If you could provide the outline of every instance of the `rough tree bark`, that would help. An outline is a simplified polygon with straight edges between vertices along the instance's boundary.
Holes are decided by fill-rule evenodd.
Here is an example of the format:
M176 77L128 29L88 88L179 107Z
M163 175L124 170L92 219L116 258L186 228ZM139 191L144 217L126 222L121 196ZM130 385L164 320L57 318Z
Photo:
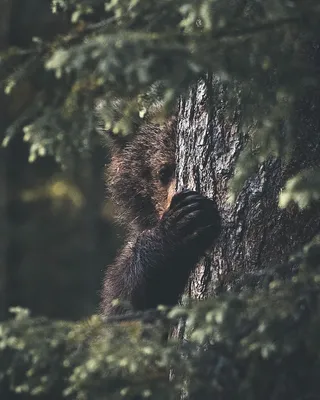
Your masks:
M190 91L189 98L180 101L178 124L177 153L178 168L177 172L178 188L183 186L197 190L216 201L223 220L223 231L212 252L200 264L191 278L187 290L190 297L200 299L213 296L219 292L234 288L243 273L250 274L286 261L293 252L320 231L320 210L315 208L301 212L295 206L282 210L277 207L279 191L287 178L303 167L320 164L319 121L319 99L311 98L297 106L297 129L301 129L301 136L291 163L286 166L277 160L271 160L262 165L257 173L248 181L238 197L234 205L228 204L227 198L228 194L227 186L235 168L235 162L247 139L240 131L239 126L240 115L235 114L233 118L226 118L223 86L217 82L212 82L215 87L214 92L219 94L214 101L215 105L208 114L207 107L208 95L205 82L201 82ZM308 100L314 107L308 107Z

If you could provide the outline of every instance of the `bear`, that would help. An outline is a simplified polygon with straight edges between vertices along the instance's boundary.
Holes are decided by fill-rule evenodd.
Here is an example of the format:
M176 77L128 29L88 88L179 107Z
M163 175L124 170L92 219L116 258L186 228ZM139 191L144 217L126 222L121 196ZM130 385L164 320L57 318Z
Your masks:
M190 275L205 252L214 242L221 230L221 220L215 202L196 192L185 188L176 194L175 161L176 137L176 120L172 118L163 124L148 123L143 126L129 139L108 133L111 143L111 161L106 171L107 187L114 203L117 220L125 227L126 235L125 245L118 255L114 263L106 269L103 285L100 308L102 316L107 317L122 314L128 311L121 303L129 303L131 311L142 311L156 308L159 304L170 307L177 304L185 288ZM120 304L115 304L114 299L120 299Z

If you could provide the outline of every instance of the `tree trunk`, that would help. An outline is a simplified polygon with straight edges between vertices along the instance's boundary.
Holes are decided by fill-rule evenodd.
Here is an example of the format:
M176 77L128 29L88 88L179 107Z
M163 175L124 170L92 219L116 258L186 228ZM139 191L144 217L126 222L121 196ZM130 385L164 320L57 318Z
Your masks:
M319 100L312 98L313 110L304 102L297 106L301 135L293 161L286 166L278 160L272 159L262 165L257 173L249 179L233 205L228 203L228 182L234 171L236 159L246 143L247 138L239 129L240 114L235 113L233 117L226 117L226 104L223 85L208 78L208 82L202 82L190 91L188 99L181 100L179 109L177 147L178 168L177 172L178 188L185 187L196 190L216 201L223 220L223 231L211 254L207 255L197 268L190 280L187 290L190 297L200 299L213 296L222 291L233 289L242 285L241 276L259 276L259 271L286 261L290 255L304 243L309 241L320 229L320 211L314 207L302 212L294 205L284 210L278 209L278 195L287 178L306 166L319 164L320 152L319 136L315 134L319 123ZM207 88L214 84L214 107L209 110L207 106L209 96Z

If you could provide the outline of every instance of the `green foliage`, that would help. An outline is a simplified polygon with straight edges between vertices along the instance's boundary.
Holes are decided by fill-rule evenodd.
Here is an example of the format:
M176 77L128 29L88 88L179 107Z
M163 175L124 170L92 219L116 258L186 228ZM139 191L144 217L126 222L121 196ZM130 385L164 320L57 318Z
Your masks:
M58 366L61 359L59 356L65 347L68 333L72 324L60 321L56 322L51 322L44 318L39 318L31 320L27 311L19 308L15 308L10 311L16 314L15 319L1 325L1 342L0 346L2 353L1 377L4 378L5 374L9 377L11 386L17 393L28 392L33 395L36 395L50 390L52 386L59 378L61 371Z
M314 168L312 169L304 170L294 177L288 180L286 186L280 195L279 202L280 207L284 208L292 201L296 202L301 209L305 208L311 203L320 200L320 172L319 168Z
M27 79L39 88L23 114L8 128L5 145L18 128L24 125L25 139L31 143L31 160L48 152L66 163L74 147L81 151L90 147L94 121L94 106L99 98L103 98L110 113L104 115L106 127L125 133L132 129L132 116L144 116L156 98L163 105L165 112L170 112L177 97L206 74L212 74L225 84L227 115L240 106L243 129L250 132L252 141L239 159L237 171L231 185L234 195L239 191L247 177L270 155L290 158L292 144L295 140L289 121L295 99L303 97L307 90L318 85L317 71L303 53L305 45L319 38L319 4L315 0L302 3L289 1L242 1L206 0L198 1L168 0L156 3L134 0L101 1L97 0L54 0L52 6L54 12L67 12L71 19L68 29L57 29L50 43L38 37L28 50L13 48L4 53L2 70L15 72L5 75L5 92L9 93ZM121 118L113 118L114 99L126 99L121 104ZM286 119L285 140L280 132ZM146 100L145 95L149 93L154 93ZM154 92L155 83L160 89Z
M41 318L33 319L23 310L12 310L17 314L14 319L2 324L0 332L1 366L15 391L31 393L47 392L59 383L64 395L79 399L110 399L131 398L138 394L155 399L176 398L182 391L192 397L207 399L268 399L317 398L320 389L318 380L320 355L320 322L319 317L320 295L320 237L296 256L300 266L291 280L279 280L276 270L272 271L273 280L266 276L269 282L260 291L244 291L238 296L231 293L217 298L172 309L166 316L173 325L180 317L185 320L187 340L182 343L172 338L164 345L159 334L164 329L164 311L160 313L158 323L143 324L129 315L101 321L96 317L82 324L51 321Z

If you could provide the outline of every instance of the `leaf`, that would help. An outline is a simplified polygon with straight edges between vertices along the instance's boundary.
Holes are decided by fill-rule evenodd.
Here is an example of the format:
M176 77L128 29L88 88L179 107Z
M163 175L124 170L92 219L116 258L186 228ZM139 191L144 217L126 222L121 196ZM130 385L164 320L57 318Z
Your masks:
M279 208L286 208L290 202L295 202L301 210L309 206L311 202L320 200L320 168L314 168L312 169L308 169L301 172L292 178L288 180L283 190L280 194L279 201Z

